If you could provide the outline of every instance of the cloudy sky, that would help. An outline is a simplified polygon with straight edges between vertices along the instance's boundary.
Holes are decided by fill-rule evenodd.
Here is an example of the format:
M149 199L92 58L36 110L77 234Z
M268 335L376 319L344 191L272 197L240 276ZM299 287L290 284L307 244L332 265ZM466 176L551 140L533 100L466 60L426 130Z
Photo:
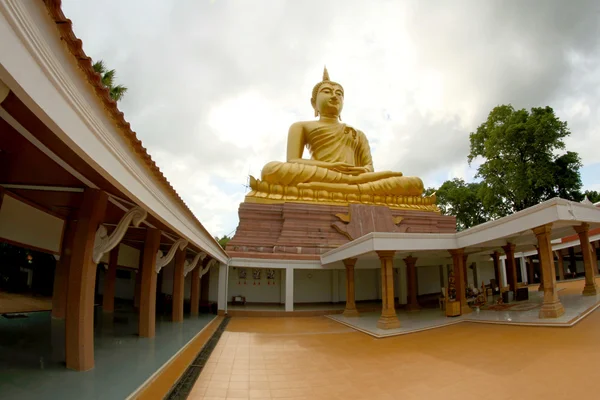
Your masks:
M243 200L249 174L259 178L262 165L271 160L285 160L285 141L290 123L314 118L309 100L312 88L321 78L325 63L332 79L345 85L344 121L364 131L371 143L376 170L393 170L422 177L427 188L456 176L471 180L476 171L468 166L469 135L496 105L510 103L517 109L550 105L572 130L567 149L579 152L583 162L582 176L585 189L600 189L600 1L502 1L278 0L104 0L100 6L94 0L63 0L64 15L73 20L75 33L82 39L87 54L117 70L118 80L130 89L120 107L171 183L213 235L230 234L237 226L237 208Z

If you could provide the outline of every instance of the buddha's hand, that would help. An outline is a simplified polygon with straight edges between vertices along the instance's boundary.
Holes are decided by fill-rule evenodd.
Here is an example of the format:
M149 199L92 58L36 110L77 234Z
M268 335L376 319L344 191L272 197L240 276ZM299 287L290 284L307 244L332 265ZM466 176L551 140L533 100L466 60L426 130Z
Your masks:
M349 173L352 168L354 168L354 166L348 163L342 162L336 162L334 163L328 163L328 165L326 165L326 168L337 172L345 173Z
M352 175L360 175L365 173L372 172L369 168L360 166L355 166L350 168L348 173Z

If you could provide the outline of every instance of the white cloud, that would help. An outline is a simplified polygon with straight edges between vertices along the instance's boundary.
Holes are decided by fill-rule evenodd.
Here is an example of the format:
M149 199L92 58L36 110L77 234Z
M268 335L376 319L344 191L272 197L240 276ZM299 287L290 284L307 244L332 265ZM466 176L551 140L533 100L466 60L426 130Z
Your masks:
M100 8L91 0L63 0L64 13L73 20L75 33L83 39L85 51L95 59L104 59L108 66L117 70L118 80L130 88L120 107L169 180L209 231L215 235L231 232L237 226L237 208L243 199L248 173L257 177L266 161L285 159L287 130L291 122L313 118L309 100L313 85L320 80L323 65L327 64L332 80L343 83L346 94L343 121L363 130L371 142L376 170L389 169L423 177L426 186L440 185L441 180L456 177L472 180L476 164L469 169L466 160L469 149L468 136L496 105L510 102L517 108L551 105L569 125L573 136L566 141L569 149L579 152L585 165L600 163L600 82L597 2L580 0L576 7L564 1L439 1L318 1L266 0L244 1L106 0Z

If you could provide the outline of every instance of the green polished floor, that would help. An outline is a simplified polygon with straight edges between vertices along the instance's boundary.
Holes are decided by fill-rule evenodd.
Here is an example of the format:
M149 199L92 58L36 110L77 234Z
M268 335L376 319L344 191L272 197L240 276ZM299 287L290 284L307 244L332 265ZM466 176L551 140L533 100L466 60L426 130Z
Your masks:
M202 313L198 318L186 317L183 323L171 323L169 317L156 317L156 338L150 339L137 337L137 315L131 310L118 310L112 319L103 318L101 311L95 314L95 368L87 372L76 372L65 369L64 360L64 324L52 319L49 312L28 313L26 318L8 319L0 315L0 400L14 399L93 399L120 400L125 399L178 351L216 316Z

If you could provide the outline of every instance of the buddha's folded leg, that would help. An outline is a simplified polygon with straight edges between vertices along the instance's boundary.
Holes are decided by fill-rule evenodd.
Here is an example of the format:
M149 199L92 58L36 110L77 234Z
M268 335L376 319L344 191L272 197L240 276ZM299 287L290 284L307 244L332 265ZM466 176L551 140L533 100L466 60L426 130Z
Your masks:
M421 179L417 177L391 177L372 182L361 184L342 184L315 182L298 184L298 188L303 188L315 190L324 190L332 192L336 192L350 194L387 195L404 196L421 196L423 192L423 184Z
M400 172L384 171L378 172L371 172L365 173L355 176L348 176L348 183L355 184L359 184L372 182L379 181L384 179L397 177L401 177L404 175Z
M288 186L294 186L304 183L350 184L362 184L397 177L402 177L402 173L389 171L371 172L361 174L355 176L312 165L299 163L279 162L274 161L269 163L264 166L261 174L261 179L266 182Z
M361 193L358 185L351 184L347 184L316 182L310 182L308 183L303 183L297 184L298 188L304 189L319 190L324 190L330 192L342 193L347 194L353 194L360 195Z
M263 167L261 175L261 179L266 182L274 184L278 184L286 186L295 186L302 183L314 182L335 183L339 183L348 184L353 177L339 172L312 165L299 163L277 162L270 162Z

